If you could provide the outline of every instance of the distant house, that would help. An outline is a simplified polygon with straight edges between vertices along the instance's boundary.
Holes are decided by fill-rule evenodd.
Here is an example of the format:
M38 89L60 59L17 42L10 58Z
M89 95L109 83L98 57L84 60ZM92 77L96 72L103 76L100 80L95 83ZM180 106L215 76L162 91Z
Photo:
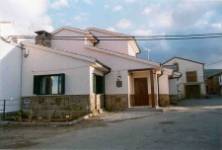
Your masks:
M170 59L163 63L163 65L167 67L171 66L175 66L174 69L176 71L180 73L181 73L182 76L180 78L176 78L170 79L170 94L172 99L192 98L198 98L206 95L205 85L204 80L204 65L203 63L180 57L174 57Z
M222 69L206 69L205 72L205 78L206 84L207 94L210 95L222 95Z

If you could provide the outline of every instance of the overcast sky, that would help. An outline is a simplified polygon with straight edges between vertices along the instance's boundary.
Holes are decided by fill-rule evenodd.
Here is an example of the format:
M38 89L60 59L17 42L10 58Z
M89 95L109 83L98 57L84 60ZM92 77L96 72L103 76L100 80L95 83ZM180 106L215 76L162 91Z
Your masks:
M12 21L16 27L15 31L16 33L25 34L33 32L35 30L44 29L50 31L62 26L72 26L82 28L91 27L93 26L134 35L179 34L222 32L222 0L47 0L0 0L0 21ZM173 56L179 56L193 59L207 63L215 62L222 59L222 38L220 39L213 39L181 41L164 41L140 42L141 48L148 48L151 50L150 54L150 58L156 61L163 61ZM146 53L143 51L140 57L146 57Z

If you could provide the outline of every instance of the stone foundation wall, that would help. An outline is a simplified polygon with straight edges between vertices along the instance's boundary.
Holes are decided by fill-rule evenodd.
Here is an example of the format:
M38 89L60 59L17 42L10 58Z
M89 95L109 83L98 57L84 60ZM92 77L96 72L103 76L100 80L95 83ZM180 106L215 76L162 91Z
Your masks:
M123 110L128 108L128 95L126 94L120 94L116 95L106 95L105 98L105 108L110 111L118 111Z
M29 121L30 120L40 120L57 121L72 120L79 117L89 113L89 95L71 95L67 96L63 95L65 96L43 96L23 97L22 100L22 110L28 114Z
M159 97L159 106L161 107L165 107L170 105L170 96L166 94L160 94Z
M178 96L179 95L170 95L170 104L177 104L178 100L180 100Z

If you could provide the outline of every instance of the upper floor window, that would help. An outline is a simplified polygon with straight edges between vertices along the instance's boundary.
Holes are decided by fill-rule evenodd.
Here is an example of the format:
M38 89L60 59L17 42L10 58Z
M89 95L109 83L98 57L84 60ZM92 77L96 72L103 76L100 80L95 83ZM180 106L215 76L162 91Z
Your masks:
M195 71L188 71L190 72L186 72L186 76L187 82L197 82L197 72Z
M177 63L172 64L174 65L174 71L178 72L179 70L179 64Z
M39 95L55 95L64 94L65 92L65 74L53 74L49 75L35 75L34 78L34 90L33 88L34 94Z

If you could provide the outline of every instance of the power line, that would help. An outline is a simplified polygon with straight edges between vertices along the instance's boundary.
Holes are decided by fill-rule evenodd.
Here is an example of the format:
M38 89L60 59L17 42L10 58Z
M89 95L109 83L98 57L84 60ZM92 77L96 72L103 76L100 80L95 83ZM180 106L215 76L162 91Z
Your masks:
M127 41L130 39L135 39L138 41L144 41L169 40L187 40L204 39L211 39L222 38L222 33L205 33L203 34L184 34L166 35L159 35L141 36L96 36L95 38L101 41ZM86 36L54 36L53 35L52 40L72 40L81 41L85 40ZM36 37L32 36L17 36L17 38L28 39L33 39Z
M211 63L205 64L208 66L217 64L222 62L222 59Z

